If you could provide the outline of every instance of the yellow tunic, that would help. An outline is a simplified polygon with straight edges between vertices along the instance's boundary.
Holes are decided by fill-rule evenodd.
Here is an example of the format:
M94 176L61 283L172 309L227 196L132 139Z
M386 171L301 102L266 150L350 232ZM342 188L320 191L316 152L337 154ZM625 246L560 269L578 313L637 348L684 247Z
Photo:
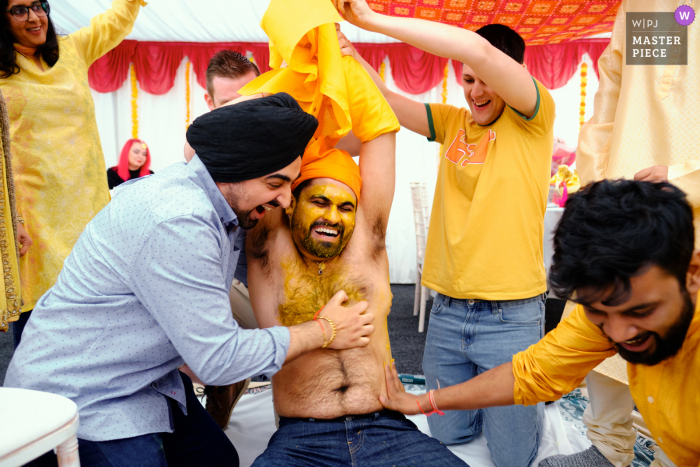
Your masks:
M624 0L618 11L610 44L599 59L600 81L594 104L594 116L581 128L577 152L577 167L582 185L595 180L625 178L630 179L639 171L655 165L669 166L668 179L688 194L689 201L694 208L696 232L696 247L700 247L700 145L697 137L700 126L700 30L697 19L688 28L688 64L684 66L625 65L625 12L673 12L679 5L688 4L698 11L698 1L674 0Z
M14 191L10 157L10 145L9 122L6 105L2 96L0 94L0 131L2 140L0 146L0 207L0 254L3 266L3 279L0 285L0 331L8 331L8 322L16 320L20 313L21 301L19 275L19 259L15 232L16 218Z
M261 24L270 39L270 65L273 69L252 81L238 92L243 95L249 95L259 92L285 92L291 95L305 111L318 118L319 127L305 154L305 159L319 156L336 144L338 140L352 129L354 134L363 142L369 141L384 133L397 132L400 127L398 120L387 102L362 66L351 57L341 57L334 23L342 20L328 0L307 0L303 2L287 0L272 0L264 16ZM288 66L280 69L284 61Z
M677 355L653 366L627 364L630 389L635 403L655 440L674 463L679 466L700 466L700 426L697 421L700 409L700 306L696 306L695 314L682 347ZM513 372L515 377L514 396L516 404L531 405L541 401L554 400L576 388L590 371L606 358L616 353L601 330L587 319L582 306L578 305L569 317L564 320L538 343L513 357Z
M671 12L684 3L698 10L698 1L672 0L625 0L619 8L609 45L599 60L600 80L595 99L593 117L581 128L577 151L577 167L582 185L601 179L633 178L636 173L651 166L660 165L669 167L668 180L686 192L694 211L696 248L700 247L700 146L697 136L700 125L700 32L696 22L688 28L688 66L638 66L625 64L626 30L625 12ZM619 356L602 363L595 371L627 384L625 364Z
M96 60L119 44L130 32L143 1L113 0L112 9L92 19L90 25L59 40L59 61L52 67L42 62L45 72L24 56L16 54L20 72L0 81L0 87L8 103L12 144L12 159L19 214L25 219L25 227L34 242L27 254L20 259L20 272L24 304L22 311L31 310L39 298L55 283L64 261L86 225L109 201L105 164L98 132L93 101L88 84L88 68Z

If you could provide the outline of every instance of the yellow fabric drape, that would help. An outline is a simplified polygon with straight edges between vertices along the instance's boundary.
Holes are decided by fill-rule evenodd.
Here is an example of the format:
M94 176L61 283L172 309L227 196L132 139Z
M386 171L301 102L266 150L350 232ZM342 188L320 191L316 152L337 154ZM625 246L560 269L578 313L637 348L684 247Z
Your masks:
M0 286L0 331L7 331L9 322L16 321L20 315L21 300L19 274L19 253L15 227L16 223L16 210L11 165L9 121L5 100L0 92L0 119L2 142L0 146L0 183L2 187L2 200L0 204L0 255L2 259L3 280Z
M238 92L243 95L250 95L259 92L285 92L291 95L307 113L314 115L319 121L319 127L305 154L305 159L320 157L326 150L334 147L338 140L351 130L363 142L371 140L382 134L399 130L400 126L396 117L386 101L361 65L354 58L341 56L334 23L342 20L328 0L291 1L287 0L272 0L260 24L270 39L270 65L272 70L255 79ZM280 69L284 61L288 66Z

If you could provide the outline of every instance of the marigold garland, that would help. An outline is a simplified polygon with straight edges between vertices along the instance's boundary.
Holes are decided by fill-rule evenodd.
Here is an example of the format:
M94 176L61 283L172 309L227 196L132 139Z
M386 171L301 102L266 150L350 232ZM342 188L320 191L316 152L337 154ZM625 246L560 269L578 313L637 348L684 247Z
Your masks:
M587 70L588 66L586 62L582 63L580 77L581 75L581 85L580 83L581 91L580 116L579 119L580 125L580 129L585 122L586 93L587 77Z
M448 89L447 90L448 82L449 66L449 62L445 65L442 86L442 94L441 92L442 99L442 103L445 104L447 103Z
M132 124L132 139L138 139L138 132L139 128L138 119L138 106L137 102L138 96L138 90L136 72L133 62L130 67L131 85L132 91L131 96Z
M382 61L379 71L379 75L383 82L384 80L385 82L385 70L386 66L384 61Z
M190 125L190 70L191 64L189 60L186 63L185 77L186 85L186 129L188 129Z

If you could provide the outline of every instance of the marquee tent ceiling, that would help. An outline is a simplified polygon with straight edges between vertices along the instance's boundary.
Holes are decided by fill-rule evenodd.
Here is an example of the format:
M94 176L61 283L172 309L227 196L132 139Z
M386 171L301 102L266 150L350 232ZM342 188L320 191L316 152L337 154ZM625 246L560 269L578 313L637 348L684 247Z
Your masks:
M506 24L518 31L529 44L558 43L610 32L620 0L369 0L371 7L376 11L386 14L424 18L471 29L495 22ZM132 33L127 38L142 41L197 42L267 42L267 37L259 25L269 0L151 0L148 6L142 10ZM69 33L89 23L90 18L106 10L111 2L107 0L52 0L52 17L60 30ZM391 43L395 41L382 35L361 30L345 22L341 27L351 41L357 43Z
M148 0L148 6L142 9L132 32L126 39L145 41L188 42L268 42L268 38L260 26L260 22L270 0ZM51 0L51 15L56 26L67 34L89 24L90 18L103 12L110 7L111 0ZM377 43L392 43L396 41L383 35L361 30L345 22L341 28L352 42Z

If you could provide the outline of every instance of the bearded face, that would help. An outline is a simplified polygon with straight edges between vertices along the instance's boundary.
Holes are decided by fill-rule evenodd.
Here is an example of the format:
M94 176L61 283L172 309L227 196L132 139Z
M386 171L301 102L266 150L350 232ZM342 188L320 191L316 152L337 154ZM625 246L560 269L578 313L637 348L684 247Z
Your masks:
M313 257L320 259L328 259L338 256L347 244L354 230L356 213L357 199L353 191L346 184L327 178L312 180L310 184L303 188L298 198L290 209L292 235L296 246Z

